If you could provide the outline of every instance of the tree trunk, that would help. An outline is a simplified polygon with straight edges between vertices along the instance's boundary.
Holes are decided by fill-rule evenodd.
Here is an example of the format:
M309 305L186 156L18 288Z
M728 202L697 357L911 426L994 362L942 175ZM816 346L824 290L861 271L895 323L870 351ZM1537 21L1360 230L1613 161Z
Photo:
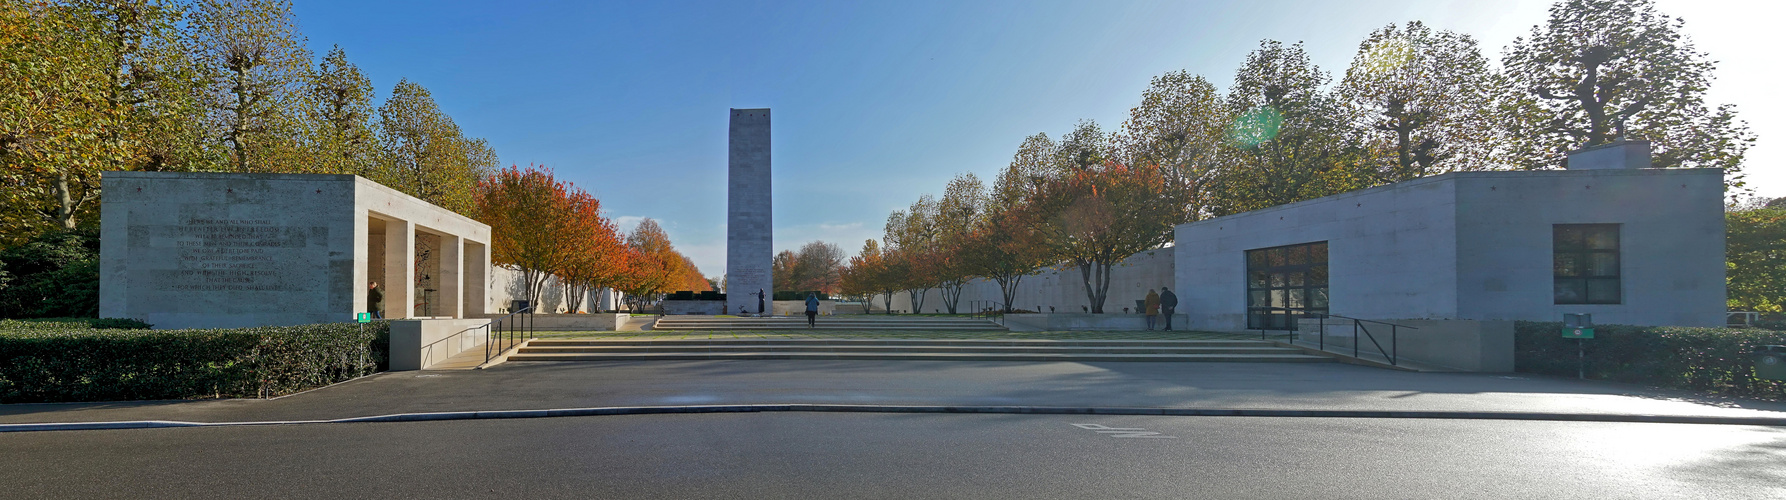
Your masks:
M1079 264L1082 274L1082 281L1090 304L1089 309L1089 313L1099 314L1103 313L1103 298L1101 293L1094 287L1094 283L1097 283L1097 278L1094 274L1094 269L1097 265L1097 262L1086 261Z
M1018 285L1019 285L1023 275L1001 277L994 277L1001 287L1001 294L1004 301L1003 308L1005 313L1009 313L1013 312L1013 306Z
M945 282L941 288L946 307L950 314L957 314L960 297L963 289L965 285L965 281L952 281Z
M65 230L72 230L76 228L75 211L76 207L69 181L69 177L67 171L60 171L55 184L58 204L55 223L59 225Z

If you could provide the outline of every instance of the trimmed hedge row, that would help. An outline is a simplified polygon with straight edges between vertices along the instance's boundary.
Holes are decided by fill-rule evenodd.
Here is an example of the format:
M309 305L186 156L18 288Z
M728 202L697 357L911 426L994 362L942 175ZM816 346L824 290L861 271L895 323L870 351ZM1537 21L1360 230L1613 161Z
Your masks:
M1786 345L1786 331L1700 327L1661 327L1618 325L1596 325L1594 339L1582 340L1586 376L1590 378L1696 391L1727 396L1777 400L1786 400L1786 382L1759 379L1755 376L1753 349L1763 345ZM1515 336L1516 371L1571 377L1577 374L1577 340L1561 338L1561 322L1517 322Z
M181 330L99 329L73 323L0 321L0 403L142 400L229 397L271 397L335 383L382 370L388 366L388 322L366 324L342 323L235 329Z

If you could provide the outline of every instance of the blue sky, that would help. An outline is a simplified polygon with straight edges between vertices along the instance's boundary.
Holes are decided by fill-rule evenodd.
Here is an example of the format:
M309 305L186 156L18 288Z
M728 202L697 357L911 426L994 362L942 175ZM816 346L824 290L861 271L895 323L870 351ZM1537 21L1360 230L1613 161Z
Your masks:
M1318 66L1341 74L1364 36L1383 25L1414 20L1476 36L1492 61L1511 40L1545 19L1550 2L1417 0L1190 2L756 2L334 1L296 0L296 14L314 52L339 44L383 94L402 77L425 86L468 135L488 139L505 164L542 164L601 198L608 213L627 225L644 216L660 220L676 244L710 277L723 273L727 109L765 107L774 109L773 152L776 248L793 248L815 239L838 243L852 253L868 238L877 238L887 215L925 193L937 193L957 173L972 172L988 180L1006 165L1023 137L1041 131L1057 137L1080 119L1094 119L1108 129L1119 125L1153 76L1186 69L1225 87L1244 58L1264 38L1304 42ZM1698 47L1720 62L1709 100L1734 104L1761 139L1748 158L1749 181L1764 196L1786 196L1778 137L1786 133L1786 99L1774 95L1769 79L1780 58L1768 35L1784 10L1770 2L1658 0L1662 12L1683 18Z

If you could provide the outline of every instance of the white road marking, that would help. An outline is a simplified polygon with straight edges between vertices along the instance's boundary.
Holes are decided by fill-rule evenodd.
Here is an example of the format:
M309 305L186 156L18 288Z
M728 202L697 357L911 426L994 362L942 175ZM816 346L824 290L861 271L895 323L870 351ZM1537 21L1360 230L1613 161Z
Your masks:
M1116 438L1166 439L1177 439L1177 437L1165 435L1159 432L1149 431L1144 428L1122 428L1110 427L1099 424L1082 424L1076 423L1072 425L1081 429L1090 430Z

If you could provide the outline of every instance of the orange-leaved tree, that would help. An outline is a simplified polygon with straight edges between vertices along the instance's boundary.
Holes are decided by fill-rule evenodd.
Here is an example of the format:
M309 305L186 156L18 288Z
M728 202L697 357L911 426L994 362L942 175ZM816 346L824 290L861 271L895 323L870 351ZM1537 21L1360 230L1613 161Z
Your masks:
M561 268L556 271L564 288L568 313L580 312L584 298L593 290L616 287L624 275L630 271L628 259L630 255L613 221L602 214L599 199L580 190L571 190L568 202L569 212L565 214L566 235L570 241L569 250Z
M479 181L476 197L479 219L491 226L492 238L491 254L494 264L510 266L520 271L524 282L523 293L529 303L537 305L548 279L556 272L563 270L571 259L579 236L573 228L574 224L568 215L575 212L572 200L572 187L555 179L552 170L543 166L531 165L524 169L514 166L500 170Z

